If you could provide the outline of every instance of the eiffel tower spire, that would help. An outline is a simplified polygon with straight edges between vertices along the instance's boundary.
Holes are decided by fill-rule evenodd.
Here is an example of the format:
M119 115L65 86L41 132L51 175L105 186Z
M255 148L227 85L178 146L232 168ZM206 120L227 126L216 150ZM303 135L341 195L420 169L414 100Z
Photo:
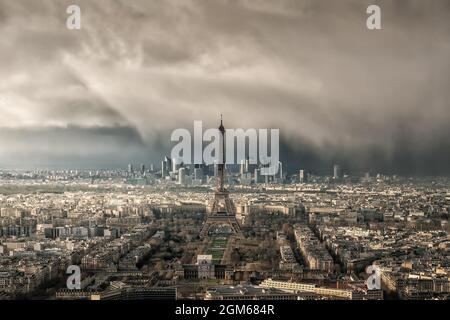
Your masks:
M219 156L217 183L217 192L222 192L226 189L224 189L225 171L225 129L223 125L223 119L221 114L221 119L219 128L218 129L220 133L219 144Z

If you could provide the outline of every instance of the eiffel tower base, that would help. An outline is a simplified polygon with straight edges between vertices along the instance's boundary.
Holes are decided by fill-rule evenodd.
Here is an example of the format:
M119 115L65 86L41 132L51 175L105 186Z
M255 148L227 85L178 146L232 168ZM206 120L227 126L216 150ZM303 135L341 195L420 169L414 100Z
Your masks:
M236 215L230 215L226 213L220 214L222 213L216 213L216 214L208 216L207 220L204 223L200 232L199 237L203 239L207 236L210 229L215 225L227 225L230 227L232 234L237 235L235 236L242 237L242 232L240 226L235 216Z

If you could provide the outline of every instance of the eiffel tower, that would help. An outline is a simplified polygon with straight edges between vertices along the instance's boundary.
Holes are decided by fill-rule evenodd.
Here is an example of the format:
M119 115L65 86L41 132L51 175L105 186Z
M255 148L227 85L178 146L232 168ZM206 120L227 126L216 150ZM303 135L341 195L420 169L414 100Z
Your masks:
M210 228L214 226L225 225L229 226L232 233L238 236L242 236L242 231L236 217L235 207L232 200L229 196L229 192L224 188L225 168L225 129L223 125L222 116L221 114L221 122L219 128L220 133L219 148L219 159L221 159L218 164L217 176L216 178L217 184L211 211L203 224L199 237L203 238L207 236Z

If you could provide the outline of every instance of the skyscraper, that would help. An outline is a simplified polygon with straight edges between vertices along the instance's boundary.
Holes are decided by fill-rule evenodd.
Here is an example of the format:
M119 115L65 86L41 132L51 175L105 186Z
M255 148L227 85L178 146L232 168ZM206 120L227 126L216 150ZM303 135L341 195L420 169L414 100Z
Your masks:
M341 169L339 165L335 164L333 168L333 178L336 179L340 179L341 177Z
M181 163L180 159L176 158L173 158L172 161L172 172L177 172L179 168Z
M281 184L283 181L283 166L281 161L279 161L279 177Z
M179 167L179 184L183 186L187 185L186 184L186 169L185 167L181 167L180 169Z
M260 169L256 168L255 167L254 174L254 182L255 184L260 183Z
M301 183L305 182L305 175L304 170L300 170L299 173L299 182Z
M172 166L172 162L170 158L166 156L162 162L161 167L161 174L163 179L168 175L170 170Z
M164 179L167 173L166 161L165 163L164 159L162 162L161 160L161 175L162 179Z
M245 172L247 172L245 168L245 161L243 160L241 160L240 169L240 173L241 177Z

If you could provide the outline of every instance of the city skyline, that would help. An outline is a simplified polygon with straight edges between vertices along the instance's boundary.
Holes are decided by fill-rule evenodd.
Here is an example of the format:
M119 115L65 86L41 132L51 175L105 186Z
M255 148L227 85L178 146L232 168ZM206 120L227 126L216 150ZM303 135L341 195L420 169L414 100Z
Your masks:
M224 113L231 128L280 128L280 155L289 171L301 166L323 173L335 162L352 171L369 171L414 175L448 175L450 171L448 93L446 85L450 76L448 31L450 26L448 1L434 1L431 5L412 0L401 4L379 0L383 13L383 30L368 30L365 26L367 1L285 1L275 2L267 1L196 1L134 2L116 1L97 4L87 1L79 1L82 14L81 30L68 30L65 26L67 1L38 3L34 1L1 1L0 27L5 35L1 43L0 69L4 80L0 88L0 144L0 167L14 168L53 167L119 167L131 162L156 162L170 150L170 131L180 127L189 128L192 121L201 120L213 128L218 114ZM110 17L120 13L121 24Z

